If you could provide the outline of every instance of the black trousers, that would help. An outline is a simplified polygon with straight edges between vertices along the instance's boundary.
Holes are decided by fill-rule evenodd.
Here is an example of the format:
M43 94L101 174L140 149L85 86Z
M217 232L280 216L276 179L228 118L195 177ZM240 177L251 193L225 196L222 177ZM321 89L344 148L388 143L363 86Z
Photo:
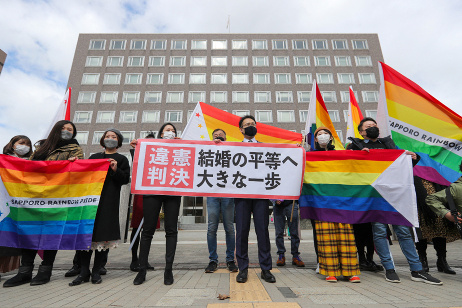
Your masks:
M89 275L90 273L90 265L91 257L93 252L94 251L91 250L87 251L77 251L76 253L80 262L81 270L80 274L83 276ZM101 251L95 251L94 265L92 269L94 273L99 273L99 270L106 264L107 258L109 251L109 249Z
M358 257L360 262L364 262L365 256L368 261L373 261L374 249L374 243L373 238L372 227L371 223L365 223L361 224L353 224L353 227L356 245L358 253ZM367 253L365 253L365 247L367 247Z
M37 250L26 249L22 249L21 264L21 265L26 266L32 266L34 265L34 261L37 254ZM57 250L44 250L43 255L43 260L41 263L42 265L51 266L52 266L55 260L57 254Z

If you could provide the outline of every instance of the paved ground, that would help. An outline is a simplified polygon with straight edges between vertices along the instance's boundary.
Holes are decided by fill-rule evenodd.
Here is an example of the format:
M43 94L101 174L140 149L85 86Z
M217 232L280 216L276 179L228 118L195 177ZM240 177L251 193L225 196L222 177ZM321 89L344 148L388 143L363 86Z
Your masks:
M336 284L328 284L321 275L315 273L315 257L311 230L302 230L301 255L307 266L303 268L296 268L291 265L275 268L276 249L273 245L273 272L277 280L273 285L260 280L259 274L256 239L253 232L249 241L249 252L252 268L249 272L249 281L245 284L235 284L235 275L224 269L224 263L219 264L222 269L212 274L205 274L204 269L208 263L208 255L205 230L181 230L174 267L174 284L170 286L163 285L163 256L165 249L163 231L155 234L151 251L150 262L157 270L148 273L146 282L138 287L131 284L136 274L128 270L131 256L127 244L122 244L116 249L111 250L107 267L108 273L100 285L85 284L73 287L67 285L73 278L65 278L64 273L71 265L73 251L59 251L51 282L45 285L33 287L26 285L14 288L0 288L0 307L167 307L306 307L453 307L462 306L462 240L448 245L448 262L457 271L457 275L449 275L436 272L436 255L431 245L428 250L428 257L431 269L430 273L444 282L443 286L435 286L411 281L408 267L397 242L392 247L392 251L401 283L390 283L385 281L383 273L361 273L361 284L353 284L346 281L340 281ZM225 250L224 232L221 228L218 233L220 262L224 262ZM219 294L231 295L229 299L222 300L216 299ZM2 274L2 282L16 273ZM274 228L270 232L274 244ZM290 243L287 239L286 246L290 250Z

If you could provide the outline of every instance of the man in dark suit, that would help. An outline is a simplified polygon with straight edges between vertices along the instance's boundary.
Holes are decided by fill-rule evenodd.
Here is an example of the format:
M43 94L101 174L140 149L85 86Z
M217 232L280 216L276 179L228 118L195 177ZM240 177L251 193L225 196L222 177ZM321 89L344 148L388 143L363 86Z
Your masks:
M271 249L268 229L269 221L269 202L265 199L235 198L235 208L236 214L235 218L236 226L236 254L239 270L236 280L239 283L244 283L247 281L249 260L248 253L248 238L250 229L251 217L253 212L255 229L257 236L259 261L261 269L261 277L267 282L273 283L276 281L275 277L271 274L272 264L270 249ZM255 143L259 142L255 138L257 131L255 117L248 115L241 118L239 122L240 130L244 137L243 142L250 143Z

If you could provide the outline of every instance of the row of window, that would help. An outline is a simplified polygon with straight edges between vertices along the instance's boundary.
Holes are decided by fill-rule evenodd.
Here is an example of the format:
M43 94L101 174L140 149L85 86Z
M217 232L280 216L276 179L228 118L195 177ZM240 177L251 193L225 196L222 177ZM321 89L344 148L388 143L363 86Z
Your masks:
M290 103L294 102L293 91L275 91L273 99L271 91L253 91L253 103L270 103L274 101L277 103ZM188 94L188 103L206 102L215 103L228 103L228 91L210 91L210 96L207 101L205 91L190 91ZM232 103L250 103L250 91L232 91ZM98 102L103 103L117 103L119 91L102 91ZM144 93L144 103L162 103L162 91L148 91ZM136 91L124 91L122 94L122 103L140 103L140 92ZM95 103L97 91L80 91L77 103ZM166 93L166 103L184 103L184 91L172 91ZM378 91L361 91L362 100L367 103L378 102ZM337 96L335 91L320 91L325 102L329 103L333 103L337 102ZM296 91L298 103L310 103L311 91ZM341 102L346 103L350 101L349 91L340 91ZM358 97L356 90L354 95Z
M143 83L143 73L126 73L124 85L138 85ZM103 85L120 85L122 73L105 73L103 79ZM153 85L164 85L164 73L148 73L146 76L146 84ZM84 73L82 79L82 85L99 85L100 73ZM210 84L228 84L228 73L210 73ZM191 73L189 76L189 84L207 84L207 73ZM334 84L334 73L316 73L316 79L318 84ZM274 73L274 84L292 84L291 73ZM355 77L354 73L337 73L338 84L355 84ZM167 84L185 84L186 82L184 73L169 73ZM232 84L249 84L250 82L248 73L232 73ZM270 84L271 82L269 73L253 73L253 84ZM312 73L295 73L295 84L312 84ZM375 73L358 73L359 84L376 84Z
M124 67L124 56L108 56L106 62L106 67ZM127 67L143 67L145 64L145 56L128 56ZM208 60L208 56L191 56L189 66L194 67L200 67L207 66ZM103 56L87 56L85 66L88 67L101 67L103 64ZM169 66L176 67L182 67L186 66L186 56L169 56ZM228 56L210 56L210 62L211 66L228 66ZM148 66L153 67L161 67L165 66L165 56L149 56ZM351 56L334 56L334 61L335 65L341 67L348 66L352 66ZM290 56L273 56L272 59L273 66L290 66ZM256 67L265 66L269 66L269 56L252 56L252 65ZM248 66L249 56L231 56L231 62L232 66ZM293 66L310 66L310 56L293 56ZM315 66L331 66L331 56L313 56ZM354 56L356 66L364 66L368 67L372 66L372 61L370 56Z
M331 48L329 45L329 40L325 39L313 39L311 42L311 48L315 50L326 50L330 48L334 50L349 50L348 40L344 39L336 39L330 40ZM272 39L269 43L273 50L288 50L290 40L284 39ZM188 40L184 39L170 39L170 50L186 50L188 46ZM305 50L309 49L309 41L305 39L292 39L291 44L292 50ZM148 40L138 39L131 39L129 45L130 50L146 50ZM269 45L267 39L255 39L250 41L252 50L267 50ZM205 39L195 39L190 42L191 45L190 50L207 50L209 42ZM106 50L106 39L90 39L89 50ZM109 47L110 50L125 50L127 46L127 40L121 39L110 40ZM150 40L150 50L166 50L168 45L166 40L160 39ZM228 40L216 39L210 41L212 50L228 50ZM360 50L369 49L368 44L366 39L353 39L350 44L354 50ZM244 39L231 40L231 48L234 50L248 49L248 40Z

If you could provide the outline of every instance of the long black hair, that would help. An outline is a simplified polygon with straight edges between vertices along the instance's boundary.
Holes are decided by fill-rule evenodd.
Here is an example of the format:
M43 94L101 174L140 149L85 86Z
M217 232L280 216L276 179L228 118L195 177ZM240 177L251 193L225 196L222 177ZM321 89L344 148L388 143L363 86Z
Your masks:
M174 130L175 136L176 138L177 136L177 130L176 128L172 123L168 122L166 123L164 123L161 127L158 133L158 139L162 139L163 137L161 136L165 127L168 125L172 126Z
M36 142L40 145L36 152L34 156L34 160L45 160L49 153L61 146L70 143L63 140L61 136L61 132L64 125L71 124L73 128L73 134L71 140L75 138L77 131L75 126L73 122L66 120L61 120L56 123L51 130L47 138L43 140Z
M28 143L30 147L30 151L22 157L28 157L31 155L32 151L32 146L31 141L27 136L23 135L17 135L12 138L11 139L7 145L3 148L3 154L5 154L10 155L15 154L14 149L14 144L19 141L22 140L26 140Z

